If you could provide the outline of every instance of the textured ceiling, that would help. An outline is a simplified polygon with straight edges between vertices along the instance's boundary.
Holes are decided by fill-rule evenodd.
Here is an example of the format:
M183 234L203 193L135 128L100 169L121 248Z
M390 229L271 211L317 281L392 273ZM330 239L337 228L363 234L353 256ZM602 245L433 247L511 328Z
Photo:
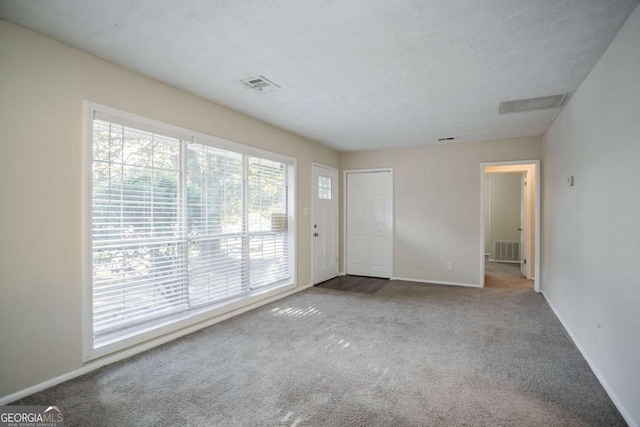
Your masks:
M0 17L202 97L343 151L430 144L440 137L454 136L458 142L541 135L557 115L556 109L498 116L498 105L501 101L573 92L584 79L636 5L638 0L277 0L1 0ZM262 75L281 86L280 90L260 93L243 85L240 79Z

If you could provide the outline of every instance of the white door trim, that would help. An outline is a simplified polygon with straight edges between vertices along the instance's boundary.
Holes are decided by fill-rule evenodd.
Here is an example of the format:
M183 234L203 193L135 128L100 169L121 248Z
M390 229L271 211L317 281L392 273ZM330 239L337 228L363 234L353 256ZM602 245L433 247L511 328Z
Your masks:
M522 172L521 191L521 237L522 259L527 260L531 260L530 247L531 234L530 229L531 220L530 215L530 190L531 186L528 181L530 180L530 174L528 170L527 172ZM525 278L530 279L534 277L531 271L531 263L525 263L521 260L520 268Z
M389 172L391 175L391 198L392 202L391 217L391 232L392 248L390 257L391 273L390 278L394 278L394 252L393 248L395 247L395 220L394 183L393 168L369 168L367 169L358 169L344 170L343 175L342 196L343 205L342 226L343 235L342 248L342 258L343 274L346 274L347 268L347 175L351 173L362 173Z
M485 268L485 240L484 217L484 189L485 167L490 166L516 166L533 165L535 177L535 205L534 209L535 215L535 257L534 288L535 292L541 292L541 247L540 243L541 227L541 173L540 166L541 162L537 159L532 160L509 161L491 162L482 162L480 165L480 173L481 177L480 184L480 228L481 232L480 247L480 272L479 283L484 288ZM519 172L518 168L514 168L513 172ZM522 171L526 170L523 167Z
M311 249L311 280L312 286L315 285L315 267L314 265L315 255L314 227L313 229L315 210L315 204L316 198L315 193L317 184L313 179L315 167L323 168L335 172L338 180L336 184L336 195L337 207L336 212L339 213L339 191L340 187L339 178L340 174L338 169L315 162L311 162L312 167L311 170L311 212L310 216L311 242L312 242ZM336 243L336 254L340 253L339 252L339 217L336 228L335 245ZM338 264L338 275L340 275L340 269Z

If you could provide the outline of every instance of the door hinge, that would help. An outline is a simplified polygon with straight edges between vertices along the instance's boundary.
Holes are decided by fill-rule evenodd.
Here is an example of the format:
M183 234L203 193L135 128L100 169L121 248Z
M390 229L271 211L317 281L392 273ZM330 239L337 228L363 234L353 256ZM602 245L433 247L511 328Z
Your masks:
M527 264L527 260L525 258L524 260L524 264L526 265Z

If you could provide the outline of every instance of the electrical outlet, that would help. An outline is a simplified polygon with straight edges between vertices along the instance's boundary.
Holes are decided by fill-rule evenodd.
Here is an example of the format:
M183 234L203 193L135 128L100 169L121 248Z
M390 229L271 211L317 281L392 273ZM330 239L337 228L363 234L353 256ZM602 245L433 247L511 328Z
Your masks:
M453 263L451 262L447 262L446 265L447 270L451 271L452 269L453 271Z

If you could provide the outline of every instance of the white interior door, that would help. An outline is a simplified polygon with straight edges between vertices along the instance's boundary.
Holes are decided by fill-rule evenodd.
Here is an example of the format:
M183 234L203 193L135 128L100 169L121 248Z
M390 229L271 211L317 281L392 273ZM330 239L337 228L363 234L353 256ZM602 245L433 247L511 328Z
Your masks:
M338 276L338 170L314 164L312 173L313 191L312 207L313 245L313 285L320 283Z
M526 193L527 177L526 173L521 173L521 190L520 195L521 199L520 208L521 218L519 230L520 232L520 270L523 277L527 277L526 265L527 245L526 233L527 229L525 214L527 210L527 195Z
M392 273L393 241L393 183L391 171L374 171L370 172L349 172L346 176L347 181L346 210L346 274L390 278Z

